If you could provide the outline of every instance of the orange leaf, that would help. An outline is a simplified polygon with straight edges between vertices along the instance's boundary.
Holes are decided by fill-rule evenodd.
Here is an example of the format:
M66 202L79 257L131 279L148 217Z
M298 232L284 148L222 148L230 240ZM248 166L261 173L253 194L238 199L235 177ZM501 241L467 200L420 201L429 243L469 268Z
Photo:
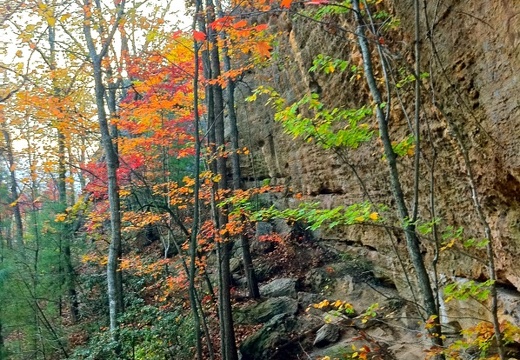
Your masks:
M290 7L293 0L282 0L280 4L280 7L283 8L288 8Z
M270 57L270 55L271 47L269 43L265 41L261 41L256 44L256 46L258 51L260 55L266 57Z
M247 22L246 20L242 20L237 22L232 25L233 27L233 28L237 29L242 28L246 26L247 26Z
M261 25L257 25L255 28L255 30L261 32L259 31L263 31L267 29L268 28L268 24L259 24Z
M233 20L233 17L229 16L224 16L224 17L217 19L210 24L208 25L213 29L214 29L218 31L222 30L224 27L228 27Z

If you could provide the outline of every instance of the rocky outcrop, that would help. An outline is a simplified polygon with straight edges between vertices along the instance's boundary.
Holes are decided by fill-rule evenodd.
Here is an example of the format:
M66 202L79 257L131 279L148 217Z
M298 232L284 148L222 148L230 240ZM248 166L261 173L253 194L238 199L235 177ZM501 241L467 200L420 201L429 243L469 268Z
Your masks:
M520 67L520 4L504 1L470 3L447 0L439 3L428 3L426 14L422 14L422 68L429 73L429 79L424 81L422 121L423 151L419 188L420 218L428 221L434 209L440 232L463 227L465 239L481 239L485 236L481 220L475 210L467 176L470 165L486 221L491 229L499 279L505 294L520 290L520 219L520 104L516 95L520 86L518 71ZM242 144L250 149L252 155L243 170L245 179L270 179L271 183L291 187L278 201L280 206L294 206L301 200L291 197L292 193L302 193L304 200L319 201L325 209L367 200L386 205L391 210L384 214L387 224L397 226L389 231L379 227L351 227L318 232L317 236L355 258L362 258L372 263L376 276L395 285L401 295L411 299L410 282L415 282L404 246L404 238L394 214L388 176L380 145L377 139L341 155L284 133L264 99L253 103L241 102L238 107ZM271 17L271 27L281 32L271 65L245 78L248 86L237 89L238 98L243 98L258 84L273 86L290 103L311 92L316 92L328 107L358 107L371 101L365 85L353 79L350 71L319 74L307 72L317 54L348 60L351 65L362 65L349 16L335 16L320 25L302 17L283 14ZM413 59L413 19L411 7L405 2L396 2L389 10L402 24L385 34L384 43L391 55L390 66L395 74L406 70ZM456 245L441 253L438 267L442 279L449 281L458 278L484 280L488 278L484 251ZM390 123L392 137L398 141L410 133L407 115L413 112L413 93L405 86L394 92ZM398 160L406 197L410 202L413 194L413 158L403 156ZM424 260L430 265L434 257L432 238L425 236L422 243ZM448 303L443 309L447 318L460 315L462 309ZM476 310L475 317L488 317L484 310ZM433 210L431 188L435 199ZM433 28L427 33L426 24Z
M337 342L340 336L339 326L335 324L325 324L317 331L315 339L313 345L317 347L323 347L330 344Z
M281 279L276 279L260 287L260 295L267 297L279 297L281 296L296 297L297 291L296 293L296 288L297 280L292 278L279 278Z
M270 298L265 301L258 304L254 304L235 312L234 317L236 323L241 324L259 324L266 323L278 315L294 315L298 310L298 304L296 300L288 297L283 296L281 297Z

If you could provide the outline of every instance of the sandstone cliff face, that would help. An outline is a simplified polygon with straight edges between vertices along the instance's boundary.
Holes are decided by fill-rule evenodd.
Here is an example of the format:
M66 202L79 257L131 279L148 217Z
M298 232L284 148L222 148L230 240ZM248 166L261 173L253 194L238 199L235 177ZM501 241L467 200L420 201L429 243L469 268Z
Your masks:
M508 1L480 2L466 2L444 0L427 4L428 22L422 15L422 68L431 75L424 83L422 120L423 152L420 189L420 212L423 219L431 219L431 186L435 197L435 212L440 221L440 229L464 227L464 237L482 239L484 235L483 228L472 201L464 153L467 153L485 217L491 228L500 284L520 291L520 116L519 83L520 56L520 4ZM295 191L320 201L325 208L367 200L359 181L353 173L353 167L367 188L372 201L392 206L393 202L381 146L377 139L354 150L349 150L346 157L284 134L281 125L274 122L272 110L261 99L255 103L240 103L238 107L243 145L250 147L253 158L244 168L245 178L269 178L277 184L287 184ZM351 81L352 73L312 74L308 72L316 55L321 54L348 60L354 65L361 65L361 58L352 32L354 28L349 17L327 19L327 24L318 24L302 17L284 14L270 19L272 27L282 32L272 62L267 68L256 70L246 81L251 89L260 84L272 86L291 102L310 92L318 92L325 103L332 107L357 107L371 102L366 86L361 81ZM410 295L404 274L412 271L407 261L403 235L399 230L392 231L392 239L379 227L351 227L318 234L324 239L335 240L338 247L372 260L379 275L390 278L404 295ZM399 28L386 34L384 40L393 58L389 64L395 73L413 63L413 10L409 2L396 1L390 11L402 21ZM464 278L486 280L485 253L477 250L461 251L453 249L442 252L439 268L443 279ZM393 94L391 125L392 137L398 141L410 133L407 117L413 114L413 88L412 84ZM399 166L408 201L412 199L413 172L412 158L400 158ZM431 261L433 254L431 241L423 239L425 260ZM248 86L238 89L239 98L248 95ZM433 43L428 40L426 24L431 26ZM404 267L399 263L395 247L405 262ZM290 197L283 201L290 206L297 202ZM395 220L391 211L385 215L390 223Z

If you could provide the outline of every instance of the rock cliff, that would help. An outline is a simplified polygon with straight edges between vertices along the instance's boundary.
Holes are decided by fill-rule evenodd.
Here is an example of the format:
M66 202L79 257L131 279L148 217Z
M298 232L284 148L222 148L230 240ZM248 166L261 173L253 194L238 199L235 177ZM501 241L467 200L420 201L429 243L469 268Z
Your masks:
M520 290L520 189L520 102L519 98L520 42L520 4L508 1L466 2L444 0L424 3L426 10L421 17L421 35L422 69L430 75L423 82L421 121L423 142L419 189L420 218L426 221L434 214L439 220L439 231L446 233L449 228L464 228L464 239L484 239L484 227L474 205L468 173L471 172L485 218L491 229L499 282L503 289L503 308L516 318L516 291ZM239 100L238 109L243 144L252 151L243 170L245 179L270 179L271 183L288 185L291 189L279 203L292 207L299 201L290 195L301 192L305 199L318 200L325 208L367 200L386 205L391 209L385 215L387 224L397 226L386 166L377 136L371 142L341 154L285 134L280 124L275 122L272 109L265 105L265 98L252 103ZM372 102L367 87L350 71L326 74L308 72L318 53L349 61L350 65L361 66L361 58L354 35L351 15L332 15L320 23L299 15L283 13L270 17L271 28L280 33L273 50L273 58L267 67L255 70L244 79L245 84L237 89L237 97L242 100L259 84L271 86L291 103L311 92L318 93L325 104L331 107L357 107ZM380 227L355 226L319 232L318 236L338 248L371 261L378 276L392 281L403 296L411 296L405 274L413 272L405 252L403 231L391 228L390 235ZM413 9L409 2L396 1L386 10L401 24L382 33L380 40L388 51L388 64L396 80L413 65ZM442 280L467 279L484 280L488 278L484 251L456 245L440 254L439 272ZM410 133L410 120L414 107L413 82L392 91L390 127L392 137L398 142ZM413 197L413 158L404 156L398 160L408 203ZM471 309L476 317L487 317L485 310L467 305L463 311L460 304L445 306L446 316ZM433 262L434 252L431 237L422 238L423 255L427 263Z

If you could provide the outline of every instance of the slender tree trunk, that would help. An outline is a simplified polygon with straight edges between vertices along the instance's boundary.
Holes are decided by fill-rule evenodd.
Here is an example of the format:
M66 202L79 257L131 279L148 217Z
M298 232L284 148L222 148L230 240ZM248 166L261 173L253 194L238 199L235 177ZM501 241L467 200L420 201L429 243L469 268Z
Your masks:
M117 207L120 208L119 189L115 175L119 166L118 157L118 146L117 148L118 128L114 125L110 125L108 129L111 140L111 144L113 147L115 155L116 165L114 176L116 180L114 185L116 190L114 190L117 195L117 199L113 198L114 204L117 202ZM109 119L116 119L118 116L117 107L116 90L119 86L121 82L118 81L114 82L110 82L109 88L106 91L108 95L107 104L109 111ZM119 312L124 312L123 289L123 284L122 271L116 270L116 294L122 294L117 297ZM121 221L120 210L119 208L117 218L118 226L118 246L114 248L115 254L118 260L122 258L121 231ZM109 65L109 73L108 77L112 78L112 71Z
M403 228L405 235L408 252L416 273L418 281L424 300L424 307L427 313L427 317L432 317L434 324L430 331L432 335L432 341L435 345L442 346L441 329L439 322L439 316L429 276L421 255L419 240L416 233L414 224L409 221L410 217L405 201L402 189L400 177L397 167L397 162L396 155L393 149L389 133L388 120L383 112L382 105L382 96L375 79L370 50L367 38L365 32L365 26L359 4L359 0L352 0L353 9L357 23L356 34L363 59L364 73L374 102L380 135L383 144L390 177L391 190L397 207L400 221L403 222Z
M189 297L194 321L197 357L198 360L202 360L202 349L201 332L200 317L195 284L196 278L196 259L198 247L198 229L200 206L199 192L200 190L200 161L201 151L199 129L200 122L198 109L199 105L198 92L199 70L199 50L200 46L197 41L194 41L194 58L195 64L193 84L193 91L194 97L193 101L194 109L194 126L195 148L195 169L194 176L195 180L194 189L194 199L193 220L190 237L190 246L189 253L190 257L189 272ZM196 1L196 6L193 27L194 31L198 22L197 18L200 16L201 6L200 1Z
M79 307L75 285L75 278L74 269L71 260L70 237L70 226L63 222L61 231L59 235L60 250L60 254L63 255L64 267L62 266L60 258L59 270L60 275L64 275L63 282L67 290L68 299L72 323L77 323ZM58 151L58 189L60 206L59 211L63 211L67 208L66 165L66 138L64 132L59 123L56 123ZM49 57L50 70L55 72L56 68L55 52L56 38L55 26L49 26L48 30L49 34L48 38L50 50ZM56 97L59 97L61 92L57 84L53 80L53 92ZM62 302L60 293L59 306L59 311L61 316L62 308Z
M506 357L504 346L502 330L500 328L500 320L498 316L498 310L497 277L495 265L495 257L493 241L491 229L484 213L481 205L468 151L463 141L460 133L456 125L451 121L449 116L444 111L434 98L433 102L438 110L442 113L459 146L464 161L474 209L484 229L484 234L487 241L486 249L489 278L493 283L491 286L491 304L490 309L495 336L498 354L500 359L504 360ZM450 84L445 70L439 56L433 34L433 28L429 20L427 9L427 2L424 0L424 6L423 6L428 36L432 51L436 59L441 66L443 73Z
M122 296L120 280L118 273L121 250L121 218L120 209L119 188L117 178L117 170L119 166L118 160L109 130L106 114L104 108L104 86L101 79L101 62L99 58L97 61L93 61L94 65L95 86L96 100L98 108L98 118L106 160L108 183L108 195L110 211L111 227L111 239L108 258L107 269L107 279L109 300L110 320L110 328L113 332L117 330L117 317L122 309Z
M119 166L118 156L110 133L105 104L105 87L103 82L102 61L106 55L111 42L123 15L125 0L121 1L117 7L118 12L116 20L110 32L103 42L101 50L98 54L91 34L92 8L92 1L84 0L85 21L83 29L89 52L89 56L92 62L98 120L101 136L101 141L104 151L107 170L108 184L108 194L111 224L111 238L107 266L107 278L109 305L110 329L114 341L118 341L118 315L123 311L123 298L121 276L119 269L121 250L121 220L119 190L117 178L117 170Z
M12 149L12 145L10 135L6 129L2 129L2 133L4 138L7 160L9 168L10 180L11 203L13 210L15 225L15 241L17 249L23 249L24 245L23 239L24 233L21 211L19 203L18 182L17 184L16 172L15 170L16 166Z
M232 179L233 189L237 190L241 189L241 175L239 149L239 133L235 108L235 99L234 95L235 89L235 83L231 78L227 78L226 97L228 112L228 117L230 125L231 147ZM259 298L260 294L251 254L249 238L246 234L240 234L240 240L244 269L248 285L249 295L252 298ZM225 45L222 49L223 57L224 71L231 71L231 60L228 54L228 49ZM224 16L220 0L216 0L216 4L219 18ZM245 221L244 217L241 221Z
M233 245L230 238L224 234L221 241L217 245L217 251L219 267L219 304L221 343L222 360L237 360L237 353L231 305L231 296L230 292L231 284L230 260L232 247ZM224 122L224 105L223 92L221 86L217 84L212 86L213 97L214 125L215 132L216 158L216 169L219 176L218 190L223 190L227 189L227 174L226 157L222 155L225 151ZM217 35L210 26L207 26L207 32L209 41L211 45L210 55L211 79L217 79L220 77L220 66L219 53L216 36ZM208 25L212 23L215 19L215 8L212 0L206 0L206 20ZM223 229L228 220L226 208L219 208L218 213L218 225L217 229Z

